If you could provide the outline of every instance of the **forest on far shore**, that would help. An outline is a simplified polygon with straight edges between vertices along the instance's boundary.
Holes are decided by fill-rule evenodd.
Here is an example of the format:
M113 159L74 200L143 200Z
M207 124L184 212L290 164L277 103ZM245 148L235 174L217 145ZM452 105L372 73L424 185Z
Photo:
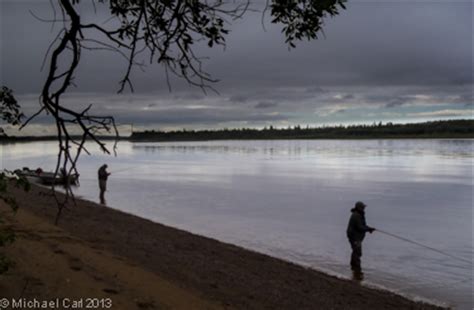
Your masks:
M435 121L419 123L402 124L384 123L380 122L369 125L348 125L313 127L307 127L296 126L284 128L276 128L271 126L260 129L249 128L209 130L197 130L157 131L153 130L133 132L130 136L120 136L119 140L137 141L194 141L217 140L298 139L392 139L415 138L474 138L474 120L448 120L444 121ZM57 136L8 136L0 131L0 143L7 143L56 140ZM115 136L98 136L104 140L114 140Z
M283 128L275 128L271 126L260 129L245 128L237 129L203 130L199 130L159 131L154 130L139 132L133 132L130 138L131 141L197 141L206 140L273 139L363 139L386 138L474 138L474 120L447 120L445 121L435 121L419 123L401 124L394 124L390 122L384 124L381 122L370 125L347 125L315 127L302 127L299 125L293 127Z

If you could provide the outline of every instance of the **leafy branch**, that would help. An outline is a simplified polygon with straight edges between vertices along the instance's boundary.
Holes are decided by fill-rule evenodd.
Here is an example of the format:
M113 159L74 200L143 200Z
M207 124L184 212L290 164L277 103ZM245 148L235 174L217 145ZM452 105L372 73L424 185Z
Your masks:
M7 87L3 86L0 90L0 116L4 122L13 125L19 125L24 116L19 105L13 95L13 91ZM2 171L0 174L0 199L4 202L11 208L13 212L16 212L18 208L18 203L8 190L9 184L12 184L10 180L12 175L14 178L13 185L27 191L30 189L30 185L26 178L16 176L6 171ZM0 229L0 248L6 246L14 241L15 237L14 233L10 230L6 229ZM1 253L0 254L0 274L4 273L12 266L13 262ZM3 220L0 216L0 224L3 224ZM11 176L9 178L7 174Z

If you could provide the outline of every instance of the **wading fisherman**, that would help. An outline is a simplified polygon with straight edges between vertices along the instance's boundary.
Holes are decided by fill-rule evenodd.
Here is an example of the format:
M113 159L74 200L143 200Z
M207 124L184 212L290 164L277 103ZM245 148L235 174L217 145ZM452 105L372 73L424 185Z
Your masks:
M101 166L98 171L98 177L100 193L100 202L101 204L105 204L105 199L104 195L107 187L107 180L110 175L106 170L108 166L106 165L108 164L105 164Z
M355 279L362 279L361 261L362 251L362 242L365 236L366 232L372 233L375 229L371 227L367 226L365 218L365 209L366 205L362 202L358 201L353 209L351 209L352 214L349 221L347 229L347 236L349 240L352 250L351 260L350 264L353 271Z

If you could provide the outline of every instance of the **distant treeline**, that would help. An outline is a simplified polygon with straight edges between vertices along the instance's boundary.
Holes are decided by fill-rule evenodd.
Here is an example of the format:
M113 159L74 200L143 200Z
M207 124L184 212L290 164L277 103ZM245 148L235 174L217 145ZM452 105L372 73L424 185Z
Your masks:
M261 129L244 128L240 129L202 130L197 131L193 130L184 130L166 132L153 130L141 132L133 132L130 137L120 137L119 140L142 141L189 141L220 140L281 139L367 139L390 138L398 139L405 138L474 138L474 120L449 120L445 121L434 121L430 122L406 124L381 123L375 123L371 125L361 125L310 127L305 127L297 126L285 128L275 128L271 126ZM55 136L32 136L26 137L8 136L0 134L0 143L11 143L35 141L53 141L58 138ZM99 139L106 140L112 140L116 137L110 136L104 136Z
M254 139L366 139L389 138L474 138L474 120L449 120L445 121L434 121L430 122L406 124L381 123L375 123L371 125L361 125L310 127L305 127L297 126L285 128L275 128L271 126L261 129L252 129L248 128L236 129L208 130L185 130L165 132L150 130L152 131L135 132L131 135L130 140L135 141L190 141L213 140Z

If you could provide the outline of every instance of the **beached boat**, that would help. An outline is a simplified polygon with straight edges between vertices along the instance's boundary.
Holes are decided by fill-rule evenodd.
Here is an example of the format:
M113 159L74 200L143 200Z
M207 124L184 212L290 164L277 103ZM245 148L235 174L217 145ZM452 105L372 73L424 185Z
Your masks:
M39 168L35 170L31 170L27 168L23 168L22 170L15 170L15 175L22 176L26 178L31 182L46 185L78 185L79 174L74 174L66 176L62 173L55 174L54 172L46 172Z

